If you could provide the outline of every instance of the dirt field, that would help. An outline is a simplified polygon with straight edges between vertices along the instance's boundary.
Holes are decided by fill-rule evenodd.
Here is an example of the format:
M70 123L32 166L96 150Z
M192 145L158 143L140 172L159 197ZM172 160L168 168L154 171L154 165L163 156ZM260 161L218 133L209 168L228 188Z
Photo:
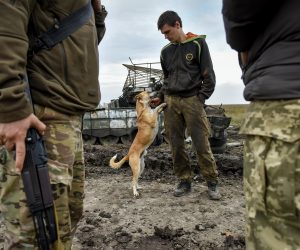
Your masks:
M105 147L98 145L85 147L87 171L85 206L84 215L77 230L72 249L102 249L106 250L113 249L147 250L196 249L245 249L244 232L244 200L242 186L242 139L237 134L237 129L232 128L228 129L229 141L225 154L215 154L220 175L220 190L222 194L222 201L212 201L208 199L206 192L207 188L196 164L196 158L189 144L187 145L195 174L191 192L188 196L175 198L172 193L177 181L172 172L171 154L167 144L149 148L146 158L146 168L140 180L141 196L137 199L133 198L132 191L130 186L131 174L129 166L125 165L119 170L114 170L108 167L108 162L111 156L118 153L120 157L126 154L128 147L120 144L110 147ZM0 232L0 242L2 237Z
M215 155L220 174L220 188L222 195L222 201L210 201L207 196L205 183L197 167L195 155L188 144L193 169L195 173L192 193L185 197L175 198L172 193L177 181L173 175L170 151L167 144L156 147L149 148L146 158L146 169L139 182L142 187L140 198L134 200L130 186L131 172L128 164L119 170L113 170L108 167L108 162L111 156L117 153L120 157L126 154L127 146L117 145L109 148L101 146L86 147L87 181L84 217L81 222L77 231L73 249L143 249L147 250L182 249L245 249L244 234L244 200L242 188L242 140L237 134L237 130L232 127L229 131L229 143L225 154Z

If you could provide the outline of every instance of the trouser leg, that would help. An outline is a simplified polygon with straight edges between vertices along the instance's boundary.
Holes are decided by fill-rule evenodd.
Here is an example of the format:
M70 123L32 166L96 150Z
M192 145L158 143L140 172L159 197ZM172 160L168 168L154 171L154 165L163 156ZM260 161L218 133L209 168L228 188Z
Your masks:
M84 175L83 154L81 132L81 117L77 116L70 116L58 113L50 109L44 107L36 106L36 114L47 126L43 137L46 146L48 157L48 166L51 184L53 191L54 205L56 210L58 234L59 239L62 244L60 249L71 249L71 243L74 229L82 214L83 202ZM32 218L26 202L23 184L21 176L15 170L15 163L13 153L9 153L2 147L0 150L0 206L6 228L5 233L5 249L35 249L37 248L35 231Z
M72 241L77 224L82 216L83 208L84 186L84 171L83 150L81 134L80 130L81 126L79 120L71 120L69 121L63 121L57 124L47 124L47 130L45 134L46 141L46 145L48 152L49 159L48 163L50 171L50 177L52 181L55 195L54 196L54 200L57 213L58 223L58 231L60 239L66 249L71 249Z
M166 130L167 136L169 140L172 153L174 172L177 177L182 180L186 180L191 181L191 168L188 156L186 151L184 142L185 122L183 116L181 112L180 101L180 97L167 96L166 99L167 107L164 112L164 125Z
M246 235L246 245L248 250L272 249L276 250L287 249L300 249L300 157L300 141L290 143L273 138L253 135L247 135L244 148L244 186L246 202L246 216L247 220Z
M77 225L83 214L83 209L84 189L85 171L83 159L83 155L79 154L78 153L78 158L76 159L74 167L73 180L70 193L70 206L71 220L71 224L72 232L74 233L76 229Z
M192 96L194 97L185 98L185 101L183 105L183 113L187 128L188 132L191 136L195 149L197 156L198 163L201 172L206 181L217 183L218 179L218 175L216 163L212 152L210 147L209 140L210 129L208 120L203 105L200 101L197 96Z
M0 165L0 208L5 226L4 241L4 249L37 249L35 238L35 231L33 221L26 202L26 198L22 179L20 174L15 171L14 153L8 153L4 147L0 148L0 158L2 158Z

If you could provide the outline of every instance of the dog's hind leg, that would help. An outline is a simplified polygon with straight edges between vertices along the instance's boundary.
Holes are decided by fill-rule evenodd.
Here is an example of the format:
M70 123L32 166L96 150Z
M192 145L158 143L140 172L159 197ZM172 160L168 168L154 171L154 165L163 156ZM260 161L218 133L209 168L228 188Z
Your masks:
M143 172L145 168L145 164L144 157L146 155L147 151L145 150L142 154L140 158L140 169L139 178ZM137 188L138 190L142 189L137 183Z
M140 176L142 174L145 168L145 158L144 158L147 153L147 152L145 149L140 158Z
M132 185L133 193L134 197L140 196L137 190L138 184L138 179L140 175L140 159L139 155L135 155L129 158L129 164L131 167L133 176L132 177Z
M137 190L138 190L138 184L139 172L138 174L134 174L132 178L132 185L133 193L134 197L140 196L139 195L139 194Z

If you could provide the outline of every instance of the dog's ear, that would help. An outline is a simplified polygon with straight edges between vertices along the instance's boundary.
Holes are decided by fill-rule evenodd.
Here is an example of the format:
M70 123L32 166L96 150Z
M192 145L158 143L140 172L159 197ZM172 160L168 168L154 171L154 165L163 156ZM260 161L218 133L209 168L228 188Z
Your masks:
M140 100L140 95L138 94L133 98L136 100Z

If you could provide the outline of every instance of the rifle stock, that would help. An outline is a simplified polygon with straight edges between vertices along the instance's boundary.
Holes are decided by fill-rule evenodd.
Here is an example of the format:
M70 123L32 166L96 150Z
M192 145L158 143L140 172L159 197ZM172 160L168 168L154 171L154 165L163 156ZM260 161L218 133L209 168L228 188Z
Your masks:
M36 233L37 241L39 249L51 249L57 239L57 231L54 206L50 181L47 164L47 153L42 138L35 129L31 128L28 131L25 143L26 143L26 153L24 165L22 172L22 177L24 185L24 189L27 199L27 203L32 215Z

